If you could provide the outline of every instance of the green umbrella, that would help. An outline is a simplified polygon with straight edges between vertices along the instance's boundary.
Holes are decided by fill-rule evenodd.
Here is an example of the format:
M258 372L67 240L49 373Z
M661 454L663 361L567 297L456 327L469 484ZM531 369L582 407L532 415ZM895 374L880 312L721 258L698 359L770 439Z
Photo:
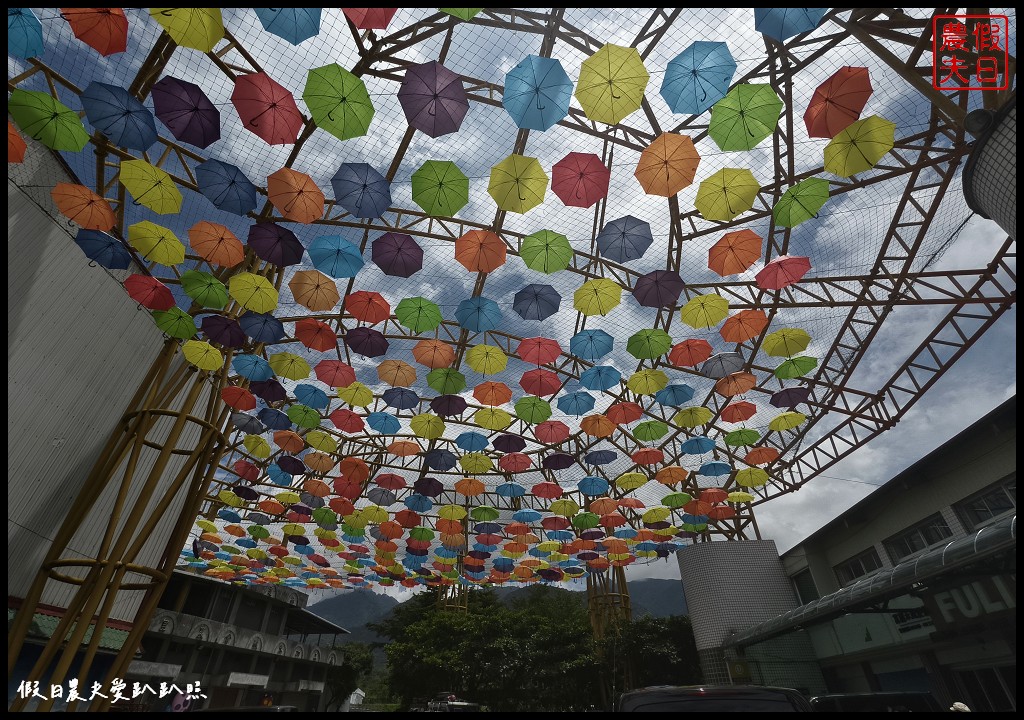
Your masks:
M815 216L827 200L829 196L829 183L825 179L812 177L802 181L791 187L785 192L773 208L773 216L777 224L787 227L793 227Z
M681 507L692 501L692 496L687 493L680 492L667 495L662 499L662 505L669 508L676 509Z
M775 376L780 379L794 379L805 375L819 365L817 359L809 356L799 356L790 358L781 363L774 371Z
M465 376L460 372L451 368L438 368L430 371L427 375L427 384L439 393L445 395L458 393L466 387L466 383Z
M463 471L467 473L479 474L488 472L493 468L493 464L490 458L486 455L482 453L468 453L459 458L459 464Z
M761 437L760 433L756 430L748 428L741 428L736 430L732 431L725 435L724 440L725 444L731 446L745 446L752 445L758 441Z
M500 209L511 212L524 213L542 203L549 183L549 178L536 158L516 154L512 154L492 167L488 187L488 192Z
M301 404L296 404L289 407L286 412L289 419L295 424L300 427L313 429L320 426L321 417L315 409Z
M422 297L404 298L396 307L394 313L400 324L417 333L433 330L441 324L442 318L439 308L434 302Z
M572 260L574 252L566 236L550 230L540 230L523 238L519 254L529 269L549 274L566 269Z
M775 331L765 336L762 342L762 349L766 354L776 357L789 357L806 349L811 341L810 335L804 329L787 327Z
M648 420L640 423L633 428L632 433L637 440L644 442L654 441L662 437L668 432L669 428L667 424L663 422L655 420Z
M428 527L422 526L417 526L409 530L409 538L414 540L425 541L432 540L435 536L434 530Z
M708 130L710 136L723 151L749 150L771 135L776 127L784 103L768 84L738 84L712 107L712 113Z
M77 113L61 103L48 93L15 89L9 96L8 111L22 131L54 150L81 151L89 140L89 134Z
M228 294L226 286L209 273L193 270L188 270L181 274L181 285L186 294L202 306L218 309L222 309L228 303Z
M706 220L729 221L751 208L760 188L759 184L750 170L743 168L723 168L707 178L700 183L694 203L695 207Z
M589 511L579 513L572 518L571 522L573 526L578 529L583 530L597 527L600 523L600 516L597 514Z
M158 328L168 336L186 340L194 337L197 331L193 317L176 306L166 311L154 311L152 315Z
M497 520L501 513L494 507L487 505L480 505L470 509L470 517L478 521L487 522Z
M342 140L365 135L374 114L373 104L362 80L335 63L309 71L302 97L317 125Z
M632 335L627 342L627 351L637 359L653 359L667 353L673 343L671 336L664 329L656 328L654 329L643 329Z
M533 396L527 396L518 400L514 405L516 416L527 423L536 424L543 422L549 419L553 413L549 402L541 398Z
M440 11L467 22L470 20L483 10L483 8L439 8Z
M414 201L426 214L434 216L452 216L468 203L469 180L454 163L449 161L428 160L411 175L412 196Z

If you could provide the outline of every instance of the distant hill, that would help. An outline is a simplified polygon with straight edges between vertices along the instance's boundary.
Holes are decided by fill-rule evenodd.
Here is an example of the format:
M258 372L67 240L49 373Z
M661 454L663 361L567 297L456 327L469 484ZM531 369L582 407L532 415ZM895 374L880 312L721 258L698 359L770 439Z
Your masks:
M660 618L687 614L687 608L682 586L680 580L662 579L644 579L628 583L633 617L641 617L647 615Z

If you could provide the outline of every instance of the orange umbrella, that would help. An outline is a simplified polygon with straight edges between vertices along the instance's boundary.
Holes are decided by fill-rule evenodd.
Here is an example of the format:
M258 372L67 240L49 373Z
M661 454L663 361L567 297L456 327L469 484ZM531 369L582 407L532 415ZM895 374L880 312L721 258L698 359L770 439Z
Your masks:
M729 519L735 516L735 510L727 505L713 505L707 512L708 519L719 521Z
M721 418L727 422L741 422L746 420L753 416L757 410L756 406L752 403L747 401L740 401L731 403L721 410Z
M477 385L474 389L473 394L474 398L484 405L495 406L504 404L510 401L512 394L511 389L504 383L493 381L488 381Z
M345 310L351 315L358 320L372 324L376 324L385 320L390 316L391 310L389 303L379 293L372 291L356 291L346 296L344 304Z
M690 472L684 468L677 466L666 466L661 469L655 474L654 479L658 482L665 485L672 485L686 480Z
M737 372L725 376L719 379L715 384L715 391L726 397L730 397L747 392L755 386L757 382L756 376L751 373L745 372Z
M669 132L660 135L642 152L634 174L647 194L671 197L693 182L700 158L690 137Z
M416 380L416 371L411 365L401 360L393 359L388 359L383 361L378 365L377 370L378 378L382 381L393 387L410 387Z
M60 212L83 228L104 231L110 231L116 222L116 216L106 200L88 188L82 185L61 182L55 185L51 192L51 196Z
M505 263L506 257L506 246L502 239L495 233L483 230L470 230L455 241L455 259L471 272L491 272Z
M684 512L694 515L706 515L707 511L711 509L712 503L704 501L700 499L694 499L683 505Z
M325 198L324 194L310 176L287 167L275 171L269 176L267 182L268 196L273 205L283 217L301 223L308 224L323 217Z
M301 436L293 431L287 430L280 430L275 432L273 436L275 444L280 448L286 452L296 454L302 451L305 447L305 443Z
M670 351L668 356L670 364L682 367L689 367L699 365L711 357L713 350L709 342L702 339L688 339L674 345Z
M392 443L388 446L388 451L392 454L399 457L407 457L417 455L421 450L420 446L415 442L407 440L399 440Z
M456 492L465 496L470 497L476 496L482 494L485 490L485 486L483 482L476 478L470 477L465 477L453 484Z
M244 258L245 250L240 240L224 225L207 221L199 221L188 232L189 242L193 251L211 264L223 267L233 267L241 262Z
M768 324L768 319L765 313L759 309L748 309L740 311L727 319L720 329L720 333L725 342L736 343L742 343L755 337L761 333Z
M727 233L709 249L708 260L709 268L723 277L744 272L752 266L762 256L762 238L751 230L745 229Z
M583 418L580 423L581 429L589 435L596 437L610 437L618 426L604 414L594 414Z
M295 301L314 312L322 312L331 310L340 301L340 296L335 280L316 270L303 270L296 272L288 284L293 294Z
M642 509L646 506L642 501L634 497L624 497L619 499L619 506L637 509Z
M327 496L330 492L330 487L324 481L314 478L309 478L304 482L302 487L303 491L315 497L322 498Z
M20 163L24 161L25 153L27 149L26 143L15 128L13 124L9 120L8 127L8 163Z
M439 340L424 339L416 343L412 350L414 359L419 363L433 369L450 367L455 359L455 353L451 346Z
M303 457L303 461L312 471L325 474L331 471L334 465L334 461L331 456L320 452L309 452Z
M311 318L303 318L295 322L295 336L302 344L311 349L325 352L335 349L337 345L337 334L328 324Z
M699 496L700 500L710 503L721 503L726 501L728 494L723 488L706 488L701 491Z
M770 463L777 459L781 455L777 449L769 447L755 447L750 450L742 460L751 465L761 465Z
M106 56L125 51L127 46L128 20L122 8L60 8L60 16L68 22L76 38L93 48L102 55Z
M600 497L590 502L589 510L600 515L605 515L613 512L617 510L619 506L618 500L608 497Z

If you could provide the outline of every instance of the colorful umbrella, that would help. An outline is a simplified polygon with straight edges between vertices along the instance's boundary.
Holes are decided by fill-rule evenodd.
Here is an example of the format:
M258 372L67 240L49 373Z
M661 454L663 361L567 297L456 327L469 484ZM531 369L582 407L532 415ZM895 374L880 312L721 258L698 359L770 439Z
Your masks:
M233 267L241 262L244 258L244 249L241 242L226 226L206 221L199 221L189 231L189 243L193 251L212 265L218 265L222 267Z
M523 338L517 346L516 353L521 359L532 364L541 365L553 362L561 355L562 349L557 341L541 337Z
M428 160L411 175L412 199L427 215L451 217L468 203L469 180L453 162L447 161Z
M751 465L760 465L770 463L777 459L781 455L777 449L768 447L754 447L744 456L743 461ZM730 502L739 502L736 500L730 499ZM741 500L740 502L749 502L749 500Z
M358 327L347 330L345 337L345 344L354 352L367 357L377 357L385 355L388 351L389 343L384 334L377 330L366 327Z
M653 395L660 390L666 387L668 383L668 377L663 371L656 369L643 369L632 374L626 381L626 385L630 390L639 395Z
M724 42L696 41L669 62L664 75L660 93L673 113L699 115L725 96L737 67L736 63Z
M299 264L303 261L304 249L296 235L289 229L276 223L266 222L258 222L249 228L247 244L253 249L258 257L269 262L282 267Z
M507 365L507 357L503 351L496 346L481 344L473 347L466 354L466 361L470 368L485 375L495 374L504 370Z
M339 292L335 281L318 271L314 270L303 270L295 273L288 285L292 292L295 301L313 312L325 312L333 309L340 299Z
M428 413L421 413L412 417L410 421L410 428L417 436L428 439L435 439L441 436L444 432L446 425L438 416Z
M210 52L224 36L224 28L220 8L150 8L149 13L167 32L177 45L205 52Z
M81 229L76 233L75 242L89 259L108 269L126 269L130 267L133 258L120 240L108 234L93 230Z
M439 8L440 11L467 22L469 21L484 9L482 8Z
M210 371L217 370L223 366L224 359L221 353L207 342L195 340L188 340L183 344L182 349L183 355L188 362L201 370Z
M751 230L744 229L727 233L709 249L708 258L708 267L722 277L744 272L752 266L762 255L762 238Z
M772 134L776 127L783 107L782 101L769 84L742 83L732 88L727 95L714 105L708 130L709 134L722 151L750 150Z
M502 316L500 308L496 302L481 296L476 296L460 302L456 310L456 318L461 326L473 332L483 332L497 328L500 324Z
M337 203L349 213L357 218L380 218L391 205L392 199L389 183L385 177L367 163L343 163L332 178L331 183Z
M727 222L750 209L761 187L749 169L723 168L700 183L694 203L695 207L705 219Z
M321 18L321 8L253 8L265 30L287 41L293 45L297 45L319 33Z
M693 296L680 310L680 319L686 324L696 329L713 327L728 316L729 303L725 298L715 293L707 293L709 294Z
M318 379L325 384L332 387L344 387L348 386L355 381L355 377L354 370L347 364L339 360L335 360L326 359L320 361L315 368L315 372Z
M774 357L790 357L805 350L810 343L811 337L805 330L798 328L781 328L765 336L761 346L765 353Z
M443 368L436 368L430 371L427 376L427 384L436 391L441 394L453 394L461 392L466 386L465 376L459 371L447 367Z
M781 380L801 377L807 374L817 367L818 363L816 358L808 356L798 356L789 358L781 363L774 371L774 375Z
M267 380L273 377L273 372L266 360L261 357L254 355L236 355L231 362L232 369L241 376L251 381L262 381Z
M89 139L89 135L77 113L61 103L48 93L36 91L29 91L18 88L12 91L8 100L8 110L15 123L23 132L51 149L78 152L82 150Z
M703 364L700 369L700 373L708 378L718 379L737 372L741 371L744 365L743 357L738 352L722 352L714 355Z
M336 63L310 70L307 79L302 96L316 125L342 140L365 135L375 112L372 101L362 80Z
M126 50L128 27L128 21L122 8L61 8L60 16L68 22L76 38L93 48L102 55L107 56Z
M353 407L367 407L373 400L373 393L362 383L355 381L346 386L339 387L337 391L338 397Z
M580 416L592 411L595 405L595 399L589 394L585 392L577 392L568 394L558 399L557 406L559 410L568 415Z
M809 137L819 137L832 138L859 118L873 90L867 67L844 66L826 80L815 90L804 114L805 123Z
M158 279L148 275L132 274L125 279L123 284L130 297L141 305L151 310L160 310L165 311L175 306L175 300L169 288Z
M294 335L302 344L311 349L323 352L334 349L337 344L337 335L333 328L325 323L312 318L303 318L295 322Z
M372 260L385 274L397 277L409 277L417 272L422 268L423 260L423 250L412 237L404 233L388 232L373 241L371 253Z
M549 402L539 397L531 396L527 396L516 400L515 407L516 416L525 422L533 424L541 423L549 419L552 414L552 409Z
M268 312L247 312L240 317L238 321L240 327L245 334L257 342L266 343L274 343L283 339L285 335L284 324Z
M540 230L523 238L520 250L520 256L528 268L548 274L563 270L569 266L574 254L566 236L549 230Z
M44 50L42 26L38 18L30 8L8 8L8 48L9 54L20 58L27 59L40 55Z
M731 403L721 410L721 416L722 420L733 423L745 421L752 417L757 411L756 405L748 401L736 401Z
M449 367L454 361L455 353L452 347L443 341L427 339L418 341L413 347L412 352L415 361L432 369Z
M522 318L528 320L543 320L557 312L560 305L561 297L551 285L541 284L531 284L516 292L513 301L513 310Z
M257 202L257 190L240 169L232 165L216 160L208 160L196 166L195 171L199 191L219 209L239 215L244 215L254 210Z
M736 472L735 483L741 487L755 488L764 486L767 482L769 477L767 472L760 468L744 468Z
M748 372L732 372L718 379L715 385L714 391L726 398L731 397L745 393L752 389L757 383L756 376Z
M121 183L133 196L135 205L143 205L159 214L172 214L180 212L183 200L181 193L168 173L143 160L121 160L119 178Z
M769 428L774 431L783 431L792 429L798 426L807 420L807 416L802 413L794 411L788 411L780 414L774 418L769 422Z
M143 151L147 150L158 138L154 116L139 100L124 88L114 85L93 81L82 92L79 97L87 118L94 128L108 137L115 145Z
M627 351L637 359L654 359L668 352L672 344L672 338L665 330L658 328L653 329L642 329L630 336L627 342Z
M472 272L491 272L505 263L506 257L506 247L504 241L496 234L490 231L482 230L470 230L458 238L455 243L455 259L468 270Z
M792 408L801 403L807 402L811 392L811 388L807 386L799 386L795 387L785 388L774 393L770 398L769 402L772 406L782 408Z
M269 313L277 306L278 292L266 278L249 272L243 272L231 277L228 284L229 295L233 298L244 308L260 313Z
M27 145L10 120L8 122L8 163L20 163L24 161L25 153L27 149Z
M417 333L427 332L439 326L443 319L437 305L428 299L421 297L404 298L395 308L395 316L400 324Z
M290 92L263 72L239 75L235 80L235 86L231 95L231 99L245 128L249 130L271 145L286 144L294 144L303 125L303 117L296 104L294 98Z
M671 384L654 395L655 399L659 404L669 406L679 406L693 398L695 390L687 384Z
M759 335L767 326L769 321L765 313L759 309L743 310L728 318L720 329L720 334L726 342L739 344L747 341Z
M673 365L684 367L690 367L695 366L707 360L712 354L713 350L711 345L706 340L700 339L688 339L673 346L669 353L669 362Z
M348 19L359 29L386 29L388 25L397 11L397 8L342 8L343 12Z
M596 237L596 242L598 249L602 256L615 262L624 263L640 258L653 242L653 237L650 224L629 214L606 223Z
M824 169L841 177L849 178L857 173L864 172L872 168L893 148L895 141L895 124L876 115L872 115L854 122L841 131L829 142L824 151Z
M478 410L473 414L473 422L480 427L494 431L500 431L506 429L512 422L512 416L505 411L498 408L489 407Z
M108 202L103 198L88 188L82 185L61 182L56 184L51 191L51 196L59 211L82 228L94 230L109 231L116 222L116 217Z
M650 442L659 439L668 433L669 429L668 425L660 421L654 420L639 423L632 431L632 434L635 439L644 442Z
M678 273L672 270L656 270L647 273L638 278L632 292L639 304L646 307L663 308L674 308L685 285Z
M577 100L589 119L611 125L616 124L641 107L645 89L650 77L636 48L606 44L582 63L575 94Z
M541 396L553 395L561 389L562 383L558 374L548 370L539 368L525 372L522 376L519 384L525 391L534 395Z
M205 148L220 138L220 113L198 85L170 76L165 76L153 85L151 92L156 116L171 132L175 139Z
M314 266L333 278L342 278L355 277L364 264L359 248L339 235L326 235L315 238L306 249Z
M270 175L267 180L268 199L283 217L306 225L323 217L325 204L324 194L310 176L287 167L283 167Z
M775 40L782 42L791 37L811 30L818 26L828 8L787 8L765 7L755 9L755 30Z
M776 223L784 227L793 227L815 216L827 200L829 196L829 183L825 179L812 177L802 181L788 188L773 208L773 217Z
M180 275L181 286L185 293L197 303L202 306L221 310L228 302L228 294L227 289L222 282L209 273L195 270L188 270Z
M128 227L128 241L146 260L170 266L183 262L185 257L185 248L170 229L148 221L141 221Z
M506 74L502 102L504 107L519 128L545 131L567 116L573 89L572 82L557 59L532 55L527 56Z
M594 437L610 437L618 427L603 414L595 414L582 419L580 423L580 427L582 431Z
M689 136L666 132L656 137L641 154L634 174L641 186L647 194L671 197L692 183L701 158Z
M424 63L409 65L397 94L400 103L410 126L434 138L458 131L469 109L468 99L461 78L436 60Z
M611 352L614 342L614 338L606 332L599 329L587 329L576 333L570 340L570 353L583 360L595 361Z
M606 278L595 278L584 282L574 293L574 307L585 316L599 315L606 315L620 303L622 288L615 282Z
M177 307L173 307L166 311L154 311L152 314L157 327L168 336L179 339L188 340L196 334L196 328L192 316Z
M536 158L515 154L511 154L491 168L488 192L500 209L518 213L525 213L543 202L549 179Z
M414 392L405 387L390 387L382 393L381 399L389 406L401 410L406 410L414 408L419 405L420 399L418 395ZM415 372L413 371L412 380L407 380L397 371L385 369L382 381L386 377L390 377L398 382L406 382L410 384L415 381ZM402 361L383 361L386 362L400 362ZM379 378L382 374L378 372Z
M755 280L759 288L769 290L779 290L800 281L811 268L809 258L801 256L782 255L767 263L755 276Z
M473 395L476 400L482 404L492 406L501 405L510 401L512 396L512 392L510 388L503 383L494 381L488 381L479 384L474 388Z

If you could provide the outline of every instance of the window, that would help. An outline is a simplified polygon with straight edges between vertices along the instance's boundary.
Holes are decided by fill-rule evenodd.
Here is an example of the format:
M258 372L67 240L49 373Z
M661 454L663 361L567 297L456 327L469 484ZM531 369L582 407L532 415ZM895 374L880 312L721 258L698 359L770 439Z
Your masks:
M798 597L798 601L802 604L806 604L812 601L820 598L809 569L806 569L793 576L792 581Z
M986 524L990 521L1015 510L1016 502L1016 481L1015 476L1004 480L963 501L955 506L956 511L968 530L973 530Z
M928 548L938 544L951 537L953 533L941 515L937 513L919 523L884 541L884 545L891 559L895 563Z
M848 585L856 580L881 568L882 564L879 556L875 548L870 549L839 565L834 568L837 578L842 586Z

